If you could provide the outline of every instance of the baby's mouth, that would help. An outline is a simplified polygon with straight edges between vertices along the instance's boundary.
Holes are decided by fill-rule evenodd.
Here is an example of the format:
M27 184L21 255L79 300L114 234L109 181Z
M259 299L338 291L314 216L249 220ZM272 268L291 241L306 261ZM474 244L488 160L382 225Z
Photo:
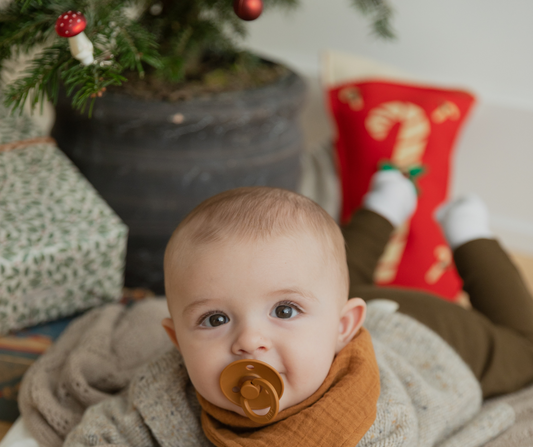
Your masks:
M275 370L272 366L262 361L249 359L238 360L228 365L222 372L220 378L220 387L223 393L228 400L242 408L247 417L255 422L262 423L267 423L277 416L279 409L279 399L282 397L284 389L284 382L280 373ZM266 415L264 411L256 412L253 410L262 410L266 408Z

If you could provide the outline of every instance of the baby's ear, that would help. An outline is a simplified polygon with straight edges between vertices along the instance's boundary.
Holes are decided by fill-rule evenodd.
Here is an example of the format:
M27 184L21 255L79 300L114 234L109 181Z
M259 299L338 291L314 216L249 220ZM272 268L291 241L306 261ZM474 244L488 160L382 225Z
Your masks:
M172 342L176 347L179 351L180 349L179 344L177 340L175 329L175 327L172 319L170 318L164 318L161 323L167 334Z
M339 325L339 332L336 349L336 354L349 343L357 333L363 324L366 316L366 302L360 298L352 298L347 301L342 310Z

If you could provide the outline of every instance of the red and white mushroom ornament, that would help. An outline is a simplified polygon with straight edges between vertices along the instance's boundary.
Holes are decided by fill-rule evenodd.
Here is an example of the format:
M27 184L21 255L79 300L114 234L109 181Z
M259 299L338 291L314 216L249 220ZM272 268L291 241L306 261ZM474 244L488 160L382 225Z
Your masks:
M73 57L81 61L82 65L89 65L94 62L93 51L93 44L83 32L86 26L86 20L82 13L80 12L69 11L60 15L56 22L55 29L57 33L60 37L68 38L71 52Z

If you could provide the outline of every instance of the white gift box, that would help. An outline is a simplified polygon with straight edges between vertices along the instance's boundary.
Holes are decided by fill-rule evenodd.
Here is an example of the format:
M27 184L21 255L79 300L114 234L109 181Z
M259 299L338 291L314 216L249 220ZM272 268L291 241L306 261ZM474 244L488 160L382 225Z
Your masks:
M119 300L121 296L127 235L127 228L70 161L53 143L44 139L28 145L28 140L36 136L28 117L12 118L2 109L0 113L0 334L62 317L100 304ZM14 148L5 145L10 141L27 141L25 146Z

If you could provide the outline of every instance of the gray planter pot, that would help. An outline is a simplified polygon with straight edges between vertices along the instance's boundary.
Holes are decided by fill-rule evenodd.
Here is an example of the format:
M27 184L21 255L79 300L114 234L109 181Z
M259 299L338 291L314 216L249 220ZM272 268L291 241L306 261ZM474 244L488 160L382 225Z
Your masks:
M217 193L240 186L265 185L297 190L300 177L300 161L303 143L298 121L305 90L304 81L292 72L275 83L261 88L224 94L177 103L139 100L120 94L107 94L97 100L91 119L72 110L67 99L63 98L56 107L56 121L51 133L60 147L130 228L126 264L125 284L129 287L148 287L158 293L163 293L163 278L162 263L165 246L174 228L198 203Z

